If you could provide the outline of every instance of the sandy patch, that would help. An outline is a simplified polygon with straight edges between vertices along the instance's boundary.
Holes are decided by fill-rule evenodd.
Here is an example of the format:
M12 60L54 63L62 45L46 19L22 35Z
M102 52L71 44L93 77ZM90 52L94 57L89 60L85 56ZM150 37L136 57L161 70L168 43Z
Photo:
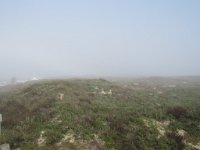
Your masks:
M45 145L46 143L46 137L44 137L44 133L46 132L42 131L41 130L40 136L37 141L37 143L39 146L40 147Z
M171 121L164 121L160 122L153 119L146 120L148 119L143 119L144 122L147 127L150 127L151 125L155 126L159 133L158 138L160 138L160 137L165 135L166 131L166 127L169 126L170 122Z

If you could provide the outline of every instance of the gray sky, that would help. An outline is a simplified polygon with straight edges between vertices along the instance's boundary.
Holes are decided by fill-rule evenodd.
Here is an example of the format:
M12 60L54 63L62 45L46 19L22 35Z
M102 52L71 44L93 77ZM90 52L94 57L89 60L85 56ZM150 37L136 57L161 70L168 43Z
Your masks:
M30 78L34 76L41 78L61 76L155 76L200 75L200 0L161 0L163 1L155 0L150 1L148 0L103 0L99 1L89 0L72 0L17 0L0 0L0 80L10 79L12 77L16 77L20 79Z

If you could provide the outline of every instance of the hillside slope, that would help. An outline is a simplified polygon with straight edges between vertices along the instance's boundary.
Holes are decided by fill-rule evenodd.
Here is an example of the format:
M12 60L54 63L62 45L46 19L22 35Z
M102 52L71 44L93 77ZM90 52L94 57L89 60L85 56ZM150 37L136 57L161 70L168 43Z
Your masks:
M200 139L200 86L196 84L178 84L178 86L173 86L164 82L159 81L160 85L154 82L142 84L135 81L117 82L111 82L103 79L83 80L79 79L73 80L46 80L21 86L17 88L0 92L0 112L3 116L2 135L0 139L0 143L10 143L12 149L18 148L22 150L33 149L46 149L50 150L61 149L92 149L96 150L101 149L121 149L125 150L136 149L179 149L199 149ZM164 83L169 86L163 86Z

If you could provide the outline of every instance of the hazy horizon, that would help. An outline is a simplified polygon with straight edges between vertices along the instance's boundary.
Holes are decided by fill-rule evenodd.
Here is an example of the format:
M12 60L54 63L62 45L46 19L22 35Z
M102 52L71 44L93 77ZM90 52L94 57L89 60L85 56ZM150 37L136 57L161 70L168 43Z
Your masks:
M51 0L29 0L11 1L2 0L0 3L0 60L0 80L8 80L15 76L18 79L29 79L33 77L43 78L56 77L122 77L155 76L200 76L200 70L200 1L196 0L186 1L188 0L150 1L146 0L136 1L129 0L123 1L115 0L105 1L107 0L97 1L88 0L84 1L79 0L71 1L59 0L55 1Z

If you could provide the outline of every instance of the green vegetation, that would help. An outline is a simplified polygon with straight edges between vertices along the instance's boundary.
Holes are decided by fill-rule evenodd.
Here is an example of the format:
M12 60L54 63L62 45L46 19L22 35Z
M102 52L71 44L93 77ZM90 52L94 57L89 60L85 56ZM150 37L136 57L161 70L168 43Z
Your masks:
M180 84L183 82L178 80L168 81L163 79L158 81L150 79L146 80L122 81L111 82L103 79L81 80L64 80L42 81L25 85L15 89L0 92L0 112L3 116L2 133L0 140L0 144L6 143L10 143L12 148L19 148L23 150L31 150L35 149L48 150L68 148L69 149L112 149L135 150L139 149L146 150L164 150L169 149L173 150L192 149L197 149L196 145L200 142L200 84L190 82L186 84ZM167 85L174 81L178 86L172 87L165 87L162 85ZM138 82L138 84L133 83Z

